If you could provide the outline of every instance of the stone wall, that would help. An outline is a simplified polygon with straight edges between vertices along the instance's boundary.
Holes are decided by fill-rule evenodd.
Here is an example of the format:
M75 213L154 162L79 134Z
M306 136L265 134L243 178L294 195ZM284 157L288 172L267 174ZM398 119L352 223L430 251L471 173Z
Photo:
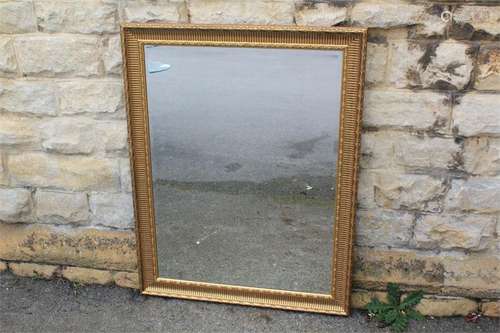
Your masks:
M425 314L458 315L481 308L488 315L500 315L500 67L500 1L414 1L392 0L343 1L285 0L90 0L77 2L69 0L0 0L0 270L10 269L18 275L48 278L58 276L84 283L114 283L130 287L137 287L135 239L122 79L119 22L164 22L335 25L369 27L369 37L355 264L353 306L360 307L375 293L383 291L388 280L399 283L408 290L422 288L428 293L420 308ZM454 19L446 23L439 18L444 10L452 11Z

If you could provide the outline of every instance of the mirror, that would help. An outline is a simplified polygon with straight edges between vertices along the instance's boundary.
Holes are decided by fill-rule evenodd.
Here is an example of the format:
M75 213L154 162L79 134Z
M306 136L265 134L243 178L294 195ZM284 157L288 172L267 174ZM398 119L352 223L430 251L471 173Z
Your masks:
M331 28L168 25L130 25L123 29L128 111L132 149L132 159L140 261L143 293L195 299L341 314L348 314L352 241L364 58L367 32L363 29Z
M154 199L159 275L168 278L286 290L329 293L331 288L334 194L339 131L342 53L334 50L310 50L195 46L145 45L145 55Z

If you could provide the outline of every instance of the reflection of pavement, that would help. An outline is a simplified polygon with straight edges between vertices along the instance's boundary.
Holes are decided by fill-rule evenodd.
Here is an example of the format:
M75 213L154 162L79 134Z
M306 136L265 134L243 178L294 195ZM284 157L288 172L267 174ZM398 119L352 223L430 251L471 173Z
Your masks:
M331 245L332 229L331 203L320 203L304 200L304 204L297 204L286 197L276 200L267 197L250 194L233 195L220 192L177 189L168 185L156 185L154 195L162 201L156 204L157 210L157 231L159 266L161 275L171 278L288 290L328 293L330 289Z

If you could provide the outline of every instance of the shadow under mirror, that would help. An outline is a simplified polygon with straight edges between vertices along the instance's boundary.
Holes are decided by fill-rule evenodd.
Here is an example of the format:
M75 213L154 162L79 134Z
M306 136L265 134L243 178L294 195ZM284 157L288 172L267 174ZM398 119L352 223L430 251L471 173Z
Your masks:
M325 50L149 45L145 47L146 71L158 261L160 276L166 278L275 289L330 294L331 288L336 162L337 164L342 73L342 51Z

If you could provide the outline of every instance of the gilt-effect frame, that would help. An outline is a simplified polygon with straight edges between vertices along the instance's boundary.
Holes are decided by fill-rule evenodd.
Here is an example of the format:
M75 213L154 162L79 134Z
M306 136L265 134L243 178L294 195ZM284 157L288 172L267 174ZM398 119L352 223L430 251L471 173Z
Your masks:
M160 24L123 24L121 30L128 123L133 184L139 273L142 294L276 308L342 315L349 315L350 304L353 235L354 229L359 151L367 32L362 28L329 28L285 26ZM162 278L159 275L157 262L151 164L144 53L144 46L147 44L240 47L286 48L329 49L343 51L343 63L339 141L339 153L337 165L335 221L333 246L331 294L321 294L258 288Z

